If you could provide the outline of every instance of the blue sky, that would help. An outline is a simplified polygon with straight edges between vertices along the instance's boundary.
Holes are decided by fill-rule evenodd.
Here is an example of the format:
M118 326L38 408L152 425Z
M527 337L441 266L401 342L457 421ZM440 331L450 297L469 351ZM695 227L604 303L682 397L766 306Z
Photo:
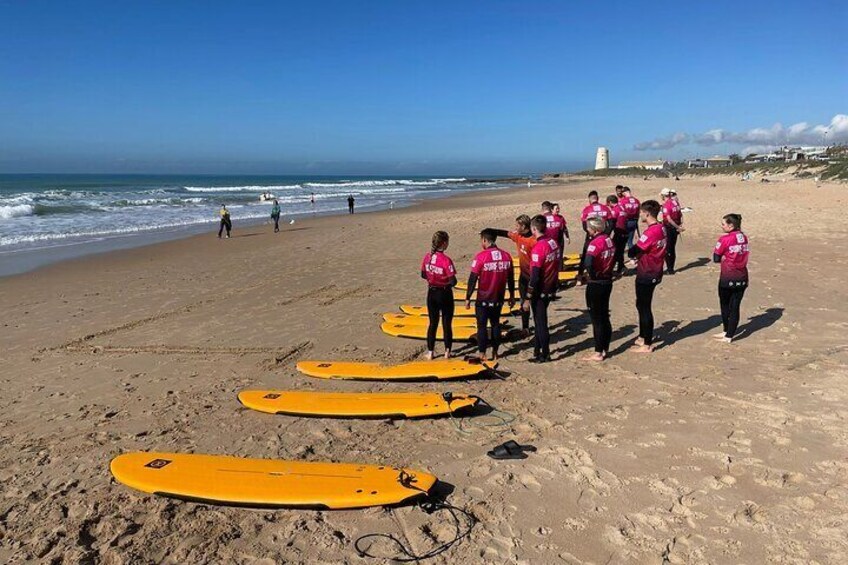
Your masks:
M730 133L807 122L811 128L848 112L848 42L843 39L848 3L841 0L796 3L712 1L697 7L687 2L437 2L176 2L76 2L0 1L0 172L327 173L352 174L513 173L568 169L591 164L598 144L610 147L612 161L742 151L744 143L703 146L690 142L670 147L662 140L678 132L693 136L718 128ZM652 149L637 151L633 146L659 139Z

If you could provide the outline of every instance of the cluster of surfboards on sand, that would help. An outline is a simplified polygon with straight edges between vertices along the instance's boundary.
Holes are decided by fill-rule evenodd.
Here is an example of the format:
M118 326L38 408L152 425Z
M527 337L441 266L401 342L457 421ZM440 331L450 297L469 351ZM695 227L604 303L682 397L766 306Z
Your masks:
M402 504L430 494L438 479L429 473L405 468L364 464L253 459L229 456L160 452L134 452L120 455L111 461L110 470L119 482L142 492L191 501L226 505L271 508L346 509ZM357 418L422 418L443 416L474 409L482 400L469 394L412 392L368 393L279 390L244 390L237 395L243 406L261 413L302 417ZM297 371L312 378L398 382L419 381L442 381L473 378L494 369L496 365L461 359L442 359L388 365L361 362L303 361L297 364ZM385 333L405 337L426 337L427 313L425 306L402 305L399 313L388 313L383 316L382 328ZM471 339L477 333L473 310L457 304L453 339ZM457 300L465 300L464 292ZM512 311L505 305L505 313Z
M427 306L400 305L401 313L385 313L380 327L383 332L391 336L415 339L426 339L428 320ZM467 342L476 340L477 326L474 305L467 309L464 304L467 292L467 283L459 281L454 290L454 300L460 304L456 305L452 324L453 340L459 342ZM563 269L559 274L559 280L561 284L567 284L577 280L577 268L580 262L579 253L564 256L563 263ZM508 331L510 327L509 315L516 314L519 309L518 303L512 307L505 303L501 313L504 318L502 322L502 329ZM515 280L518 281L519 273L518 258L513 258L513 264L515 271ZM437 331L437 339L443 339L443 331L441 325ZM471 294L471 300L476 299L476 291Z

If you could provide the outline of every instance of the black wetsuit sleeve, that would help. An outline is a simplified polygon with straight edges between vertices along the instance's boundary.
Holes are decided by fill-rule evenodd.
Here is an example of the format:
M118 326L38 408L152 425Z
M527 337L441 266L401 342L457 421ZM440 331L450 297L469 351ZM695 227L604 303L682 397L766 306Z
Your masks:
M458 283L456 276L453 276L450 281L450 285L451 287L455 287Z
M541 280L542 271L541 267L533 266L531 271L530 282L529 280L527 291L528 297L534 293L534 289L538 286Z
M594 257L587 253L584 258L584 267L590 280L595 280L596 276L594 268Z
M508 238L509 236L509 231L505 230L490 228L486 228L488 229L495 233L497 236L502 237Z
M478 275L472 272L469 276L468 281L466 295L466 301L471 301L472 295L475 289L476 289L476 285L478 280Z
M427 275L425 270L422 269L420 273L421 278L426 280L427 279Z
M507 283L509 292L510 300L515 300L515 282L514 269L508 269L508 278Z
M615 226L616 220L610 217L607 221L605 233L609 234L613 233Z
M644 251L636 245L633 245L628 251L628 257L632 259L635 259Z
M568 230L567 226L564 226L563 231L564 238L569 239L570 239L569 231Z
M582 228L584 232L588 233L587 224L587 222L586 221L582 221Z
M722 256L718 254L714 253L713 256L713 262L716 263L721 263Z

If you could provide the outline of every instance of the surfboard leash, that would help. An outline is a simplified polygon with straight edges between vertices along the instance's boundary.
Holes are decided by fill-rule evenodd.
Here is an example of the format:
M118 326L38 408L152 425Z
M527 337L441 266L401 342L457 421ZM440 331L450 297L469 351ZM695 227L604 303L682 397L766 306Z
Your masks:
M516 418L514 414L504 411L496 409L490 404L480 397L474 396L480 405L489 408L490 412L486 414L472 418L468 417L464 418L456 418L450 409L448 413L454 426L459 433L466 434L471 434L473 430L484 430L493 432L509 426ZM453 398L451 393L447 392L442 395L449 407ZM473 421L482 418L491 418L496 421L489 423L482 422L477 424ZM462 423L471 419L471 424L466 426ZM467 427L471 429L464 429Z
M383 559L390 561L405 563L421 561L435 557L443 553L469 535L478 522L477 518L469 511L449 504L443 501L434 499L425 491L418 489L428 495L415 505L429 515L436 512L446 510L452 517L456 531L453 539L439 545L425 553L419 555L392 534L377 533L365 534L355 540L354 546L359 556L365 558ZM385 556L375 555L360 546L364 541L379 538L389 540L398 550L399 556ZM464 517L466 523L464 527L460 516Z

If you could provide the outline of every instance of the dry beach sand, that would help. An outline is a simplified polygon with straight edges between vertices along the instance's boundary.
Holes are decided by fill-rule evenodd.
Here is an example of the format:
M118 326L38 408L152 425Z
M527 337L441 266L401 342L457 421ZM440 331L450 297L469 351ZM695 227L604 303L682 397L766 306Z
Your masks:
M480 520L469 536L433 562L554 563L848 563L848 324L846 186L802 180L744 183L731 176L674 180L690 227L679 244L679 274L663 281L654 301L661 348L647 357L625 351L637 334L632 278L618 282L612 296L613 356L598 367L578 361L592 346L582 289L567 289L552 307L554 364L528 365L526 345L511 347L502 363L505 378L434 384L394 384L321 381L297 374L297 360L323 358L400 362L420 355L424 343L388 337L379 331L380 314L405 303L422 303L425 291L417 270L435 228L452 233L450 253L465 276L482 226L510 227L516 214L536 211L542 199L559 200L575 236L570 252L578 250L577 215L591 187L606 195L621 178L591 179L432 201L408 209L301 221L275 235L270 226L235 227L234 239L218 241L213 234L71 261L0 281L0 305L4 314L0 352L0 562L200 563L364 563L352 546L359 535L390 532L419 552L453 535L453 524L445 513L429 515L414 507L331 512L222 508L168 500L133 491L111 479L107 466L113 455L132 450L180 451L271 458L386 463L428 470L454 487L448 501L473 513ZM475 393L516 418L507 428L481 429L468 419L462 434L450 419L414 421L300 419L248 411L235 400L239 389L288 387L306 390L446 390ZM752 285L743 303L742 338L730 346L709 339L718 326L717 271L709 259L722 213L740 212L752 243ZM487 449L511 437L539 448L524 461L495 462L484 456ZM666 181L624 179L640 199L655 198ZM396 547L375 541L372 552L395 556Z

